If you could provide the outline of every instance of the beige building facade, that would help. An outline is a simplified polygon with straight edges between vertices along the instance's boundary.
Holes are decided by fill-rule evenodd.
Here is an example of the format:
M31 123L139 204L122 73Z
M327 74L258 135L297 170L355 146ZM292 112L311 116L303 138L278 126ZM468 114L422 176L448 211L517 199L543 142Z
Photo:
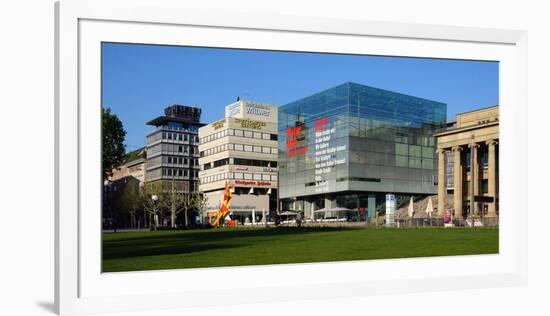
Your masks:
M145 180L146 158L146 152L144 148L141 148L133 152L132 158L127 160L120 166L112 170L112 174L109 178L110 181L118 181L118 180L131 177L136 179L139 183L140 187L144 184Z
M499 132L498 105L478 110L457 114L455 126L434 135L437 140L438 168L438 215L443 216L445 202L452 194L453 206L451 212L455 220L461 221L466 218L483 219L487 225L497 225L499 212L498 201L498 172ZM472 196L493 197L493 202L474 202L474 212L470 212ZM473 196L472 193L472 179L473 181Z
M243 224L249 224L258 223L268 218L270 214L276 213L277 201L277 107L273 105L244 100L240 100L225 107L225 118L199 128L199 163L200 167L199 176L199 190L204 193L207 199L205 212L203 218L211 219L218 212L226 181L234 189L230 206L231 218Z

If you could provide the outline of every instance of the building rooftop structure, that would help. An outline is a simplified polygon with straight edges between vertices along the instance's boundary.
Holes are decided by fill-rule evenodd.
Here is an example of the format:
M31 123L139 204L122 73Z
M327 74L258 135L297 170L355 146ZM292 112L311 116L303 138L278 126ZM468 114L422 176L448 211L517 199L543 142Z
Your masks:
M190 123L204 125L200 123L200 118L202 110L200 108L186 105L175 104L164 109L164 115L158 117L146 123L149 125L158 126L163 125L169 122Z

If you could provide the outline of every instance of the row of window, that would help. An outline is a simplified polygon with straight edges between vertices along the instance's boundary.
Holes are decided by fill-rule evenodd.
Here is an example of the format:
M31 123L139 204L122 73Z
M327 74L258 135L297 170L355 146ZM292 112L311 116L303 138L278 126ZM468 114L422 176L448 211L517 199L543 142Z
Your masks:
M220 173L215 175L203 177L200 179L202 184L210 183L218 181L229 180L242 180L265 181L277 181L277 175L265 174L250 173L232 172L225 173Z
M217 153L224 152L230 150L249 152L261 153L268 154L277 154L277 148L273 147L260 146L256 145L234 144L221 144L223 145L216 146L200 152L200 157L204 157L212 155Z
M165 140L189 141L192 143L197 142L199 142L199 137L196 135L191 135L184 133L166 132L162 132L162 139Z
M209 163L203 165L203 170L209 170L209 169L230 164L235 165L251 166L262 167L266 167L277 168L277 161L256 160L252 159L230 158L224 158L226 159L222 159Z
M165 143L161 143L148 147L147 151L151 155L152 155L159 152L166 153L170 152L171 153L181 153L193 155L198 151L197 146L189 145L191 146L185 145L169 144Z
M194 165L198 165L198 159L194 158L187 158L179 156L162 156L162 162L165 163L171 164L188 165L192 166Z
M200 145L223 137L229 136L233 136L251 138L277 141L277 134L268 133L256 131L252 131L236 129L227 129L220 131L204 137L200 138Z
M193 170L174 168L162 168L162 174L163 176L184 177L189 177L187 176L199 178L198 177L198 170Z

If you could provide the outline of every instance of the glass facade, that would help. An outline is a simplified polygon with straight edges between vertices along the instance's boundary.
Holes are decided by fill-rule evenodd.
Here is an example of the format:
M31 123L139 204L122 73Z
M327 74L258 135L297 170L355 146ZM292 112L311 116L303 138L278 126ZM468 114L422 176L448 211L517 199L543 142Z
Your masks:
M334 200L338 201L335 194L358 194L357 201L369 198L360 193L435 194L437 190L437 160L434 133L444 129L446 121L446 104L349 82L280 107L278 124L279 192L280 199L307 197L313 199L332 194Z

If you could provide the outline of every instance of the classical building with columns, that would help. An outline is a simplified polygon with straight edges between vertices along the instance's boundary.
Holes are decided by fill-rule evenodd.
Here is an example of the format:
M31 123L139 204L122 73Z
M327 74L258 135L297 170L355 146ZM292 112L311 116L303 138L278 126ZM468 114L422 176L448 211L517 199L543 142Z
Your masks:
M438 168L438 213L443 216L445 200L452 197L453 201L452 212L455 220L459 222L471 216L482 219L485 225L498 225L498 151L499 131L498 106L492 106L483 109L457 114L456 121L453 126L442 132L434 134L437 140ZM494 202L476 202L473 214L470 211L471 200L472 196L479 196L492 197ZM472 180L473 178L473 195L471 194Z

